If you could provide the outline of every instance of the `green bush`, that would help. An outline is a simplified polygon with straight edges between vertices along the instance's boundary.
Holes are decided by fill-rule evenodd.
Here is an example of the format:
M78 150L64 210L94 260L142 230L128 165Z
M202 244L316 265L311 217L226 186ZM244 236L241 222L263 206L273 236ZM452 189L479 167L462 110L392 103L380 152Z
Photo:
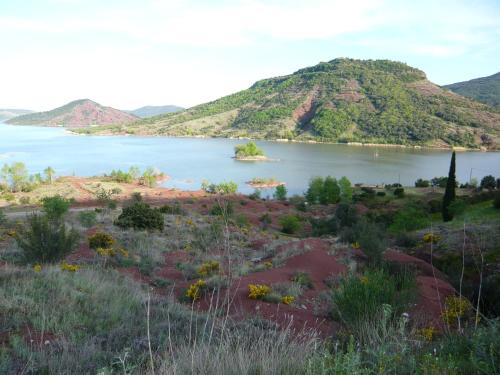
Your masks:
M97 215L95 211L82 211L78 213L78 218L81 225L86 228L89 228L93 226L97 223Z
M247 144L236 145L234 149L236 158L252 157L257 156L264 156L264 154L263 150L258 147L253 141L246 143Z
M280 223L282 227L282 232L288 234L294 234L300 230L302 226L301 220L296 216L294 215L287 215L280 218Z
M356 223L353 229L354 233L354 240L358 242L363 252L368 258L369 263L374 264L379 264L382 260L382 255L386 248L386 244L385 231L378 225L363 219Z
M287 197L287 190L285 186L286 185L280 185L275 188L274 197L276 199L281 201L285 201Z
M187 214L185 210L183 210L179 203L176 203L172 205L164 205L159 208L160 212L164 214L175 215L185 215Z
M495 196L493 202L493 207L497 209L500 209L500 191L496 191L495 194Z
M227 182L222 182L218 184L211 183L208 181L203 181L202 184L202 190L203 190L208 193L213 194L223 194L221 195L230 194L234 194L237 192L238 186L236 183L231 181Z
M395 213L393 224L389 228L391 232L396 233L406 232L413 231L419 229L424 228L430 223L430 219L427 214L423 207L416 202L411 202Z
M424 180L420 178L415 182L415 187L421 188L425 188L430 186L430 181L428 180Z
M0 208L0 225L3 225L7 220L7 218L4 212Z
M296 271L292 277L292 281L298 284L303 287L311 289L313 288L313 283L310 274L304 271Z
M396 197L400 198L404 197L405 194L404 189L405 188L399 187L395 189L394 192L393 192Z
M228 202L222 201L224 202L218 202L213 205L210 211L210 214L216 216L229 216L233 215L234 211L233 203L230 201L226 201Z
M164 218L159 209L151 208L147 203L137 202L132 205L123 209L119 217L115 220L114 224L122 228L132 228L141 230L148 229L154 230L156 229L162 231L164 226Z
M78 233L72 229L68 231L64 223L51 221L47 216L34 214L29 216L27 224L16 236L17 243L23 252L23 257L26 262L40 262L42 263L58 261L71 252L77 244L78 238Z
M52 197L46 197L41 200L43 206L43 210L47 216L49 220L61 220L68 211L71 204L71 201L60 196L61 195L57 195Z
M414 275L409 273L395 276L391 275L384 268L379 269L369 269L360 277L354 275L350 275L343 279L337 289L333 291L333 299L335 311L343 322L352 332L356 332L368 322L376 318L382 306L386 304L391 306L396 315L404 311L413 298L413 292L415 288L415 282Z

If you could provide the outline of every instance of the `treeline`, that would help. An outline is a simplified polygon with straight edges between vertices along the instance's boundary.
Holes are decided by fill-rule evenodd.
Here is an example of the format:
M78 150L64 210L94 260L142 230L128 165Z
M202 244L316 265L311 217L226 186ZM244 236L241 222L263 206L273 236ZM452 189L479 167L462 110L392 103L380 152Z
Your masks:
M45 184L52 184L54 180L55 170L49 166L41 173L29 174L25 164L21 162L14 162L10 164L4 164L0 172L0 191L13 193L18 192L30 192L40 185Z

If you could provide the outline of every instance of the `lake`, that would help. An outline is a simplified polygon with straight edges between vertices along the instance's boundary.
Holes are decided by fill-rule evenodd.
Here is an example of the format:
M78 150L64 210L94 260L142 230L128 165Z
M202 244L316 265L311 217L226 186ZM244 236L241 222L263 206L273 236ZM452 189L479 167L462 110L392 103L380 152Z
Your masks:
M49 165L55 169L57 175L73 175L84 176L101 175L115 169L127 170L131 165L144 169L152 165L172 177L162 185L189 190L198 190L203 179L216 182L233 180L238 183L240 191L246 193L254 191L244 183L254 177L273 177L286 183L290 194L303 193L311 177L331 175L337 177L346 176L353 182L374 184L399 182L405 185L412 185L417 178L429 179L435 176L447 176L451 152L439 150L349 146L343 145L288 143L257 141L268 157L279 161L261 162L243 162L232 159L234 145L246 142L242 140L156 137L109 136L81 136L71 135L61 128L22 126L12 126L0 123L0 164L21 161L26 164L31 173L40 172ZM457 179L462 182L468 181L472 170L472 176L479 179L488 173L500 178L500 153L472 152L457 152Z

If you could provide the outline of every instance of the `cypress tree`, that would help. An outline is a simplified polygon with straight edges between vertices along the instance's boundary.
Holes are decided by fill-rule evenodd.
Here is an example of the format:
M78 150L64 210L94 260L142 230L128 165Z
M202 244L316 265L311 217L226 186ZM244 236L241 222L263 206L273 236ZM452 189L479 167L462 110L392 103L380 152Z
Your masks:
M447 222L453 220L453 214L450 210L450 205L455 199L455 192L456 182L455 169L456 171L455 162L455 152L453 152L452 155L449 171L445 192L443 199L442 207L442 211L443 221Z

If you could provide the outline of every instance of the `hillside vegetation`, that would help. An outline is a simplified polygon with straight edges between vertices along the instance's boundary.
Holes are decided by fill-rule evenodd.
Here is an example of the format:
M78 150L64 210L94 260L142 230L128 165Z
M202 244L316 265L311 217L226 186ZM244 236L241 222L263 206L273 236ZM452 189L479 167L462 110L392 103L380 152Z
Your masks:
M55 126L78 127L83 127L93 125L104 125L118 123L127 123L137 120L136 116L121 111L110 107L106 107L88 99L81 99L69 103L65 105L49 111L43 112L32 113L12 118L6 122L15 125L40 125Z
M166 105L162 106L145 106L132 110L124 111L134 115L141 118L146 118L154 116L162 115L163 114L176 112L185 109L179 106L171 105Z
M385 60L358 60L341 58L299 70L291 75L261 80L246 90L179 112L141 120L124 126L112 126L80 131L84 133L133 134L188 136L246 137L266 139L285 139L345 142L382 143L441 147L460 146L474 148L482 146L492 149L499 147L500 131L500 113L495 109L449 92L428 81L424 72L402 63Z
M500 72L493 75L470 80L468 81L442 86L460 95L465 96L494 107L500 107Z
M2 121L18 116L31 113L34 111L22 109L0 109L0 121Z

